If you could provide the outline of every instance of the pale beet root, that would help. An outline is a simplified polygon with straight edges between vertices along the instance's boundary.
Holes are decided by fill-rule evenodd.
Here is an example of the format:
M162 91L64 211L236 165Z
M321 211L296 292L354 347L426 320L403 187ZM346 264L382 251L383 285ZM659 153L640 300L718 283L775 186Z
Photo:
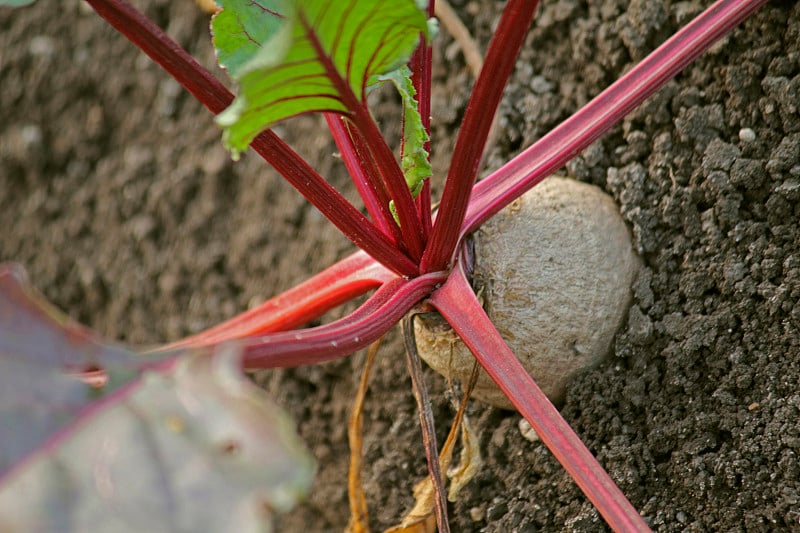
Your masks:
M475 265L473 284L495 326L536 382L554 403L562 403L569 380L581 370L593 367L607 356L615 334L627 313L631 297L631 288L638 271L639 261L633 249L630 234L613 200L597 187L565 178L551 177L521 197L489 221L474 235ZM465 381L471 373L474 357L438 313L418 315L413 322L419 355L433 368L446 377ZM482 370L472 397L502 408L513 409L512 405L487 374Z

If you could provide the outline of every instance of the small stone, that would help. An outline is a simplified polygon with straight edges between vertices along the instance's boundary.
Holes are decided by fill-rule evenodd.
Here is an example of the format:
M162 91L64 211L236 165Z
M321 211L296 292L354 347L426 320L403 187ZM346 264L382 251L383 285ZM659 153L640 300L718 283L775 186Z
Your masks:
M530 442L539 442L539 438L537 433L531 426L529 422L524 418L520 418L518 425L519 430L523 438L524 438Z
M752 142L756 140L756 134L754 130L750 128L741 128L738 135L740 140L747 143Z
M142 240L147 239L157 227L156 221L151 216L144 214L134 216L128 223L129 230L135 238Z
M639 345L643 345L647 343L653 333L654 326L650 317L643 313L636 304L630 308L628 319L628 329L633 343Z
M800 181L793 179L787 179L777 187L776 186L775 192L786 199L793 202L800 200Z
M756 160L744 158L738 158L731 167L730 172L730 180L733 185L751 190L756 189L763 185L768 175L765 168L765 164L763 160Z
M503 517L508 511L508 507L507 503L503 500L496 497L489 506L487 510L487 518L490 520L497 520Z
M726 143L718 139L714 139L709 144L705 151L702 166L704 170L709 171L716 170L729 171L736 160L740 156L740 152L738 148L732 144Z
M653 144L653 151L660 153L666 153L671 150L673 145L672 140L671 134L668 132L664 132L655 137Z
M480 507L476 506L471 508L469 512L471 519L475 522L483 521L485 517L486 513L485 509L481 505Z
M176 113L178 99L182 92L182 88L180 84L171 78L168 78L159 83L158 92L154 106L159 115L166 117L172 116Z
M18 126L12 126L7 129L7 135L0 137L0 158L6 156L16 160L23 161L36 157L36 153L41 147L43 139L43 133L40 127L34 124L27 124Z
M747 273L747 267L743 262L737 261L727 261L723 268L723 275L726 281L732 284L742 280Z
M770 174L778 174L789 170L791 167L800 163L800 150L797 149L800 144L800 131L783 138L778 146L771 151L766 167Z
M42 35L31 38L28 46L28 50L31 55L38 57L42 57L49 58L53 56L57 48L55 40L47 36Z
M553 91L554 86L553 82L548 81L544 76L538 75L532 78L530 83L530 87L533 92L537 94L545 94Z
M20 138L26 147L37 147L42 144L43 136L41 128L35 124L25 124L20 130Z

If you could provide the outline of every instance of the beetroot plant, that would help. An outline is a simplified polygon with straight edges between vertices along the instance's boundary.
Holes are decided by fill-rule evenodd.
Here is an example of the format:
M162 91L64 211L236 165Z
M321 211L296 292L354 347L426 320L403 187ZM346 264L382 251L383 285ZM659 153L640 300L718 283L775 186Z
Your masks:
M537 7L536 0L508 0L464 115L437 209L432 209L429 133L433 1L223 0L211 26L219 61L237 83L236 97L152 22L123 0L87 0L97 13L165 69L216 116L233 158L251 146L361 250L259 307L201 333L142 355L104 344L91 333L66 321L32 295L17 267L5 267L0 276L0 379L3 415L0 426L0 523L41 530L70 519L77 529L89 523L149 525L131 510L153 505L180 528L217 530L220 518L188 510L192 497L223 499L238 510L236 526L259 524L265 508L282 511L306 488L312 469L281 416L242 378L238 370L307 365L343 357L374 342L410 313L435 310L461 340L485 370L485 395L519 410L612 528L619 531L646 531L648 526L555 408L563 385L548 386L549 399L498 331L500 303L492 290L473 291L473 276L501 286L504 271L521 270L511 285L524 284L545 266L492 266L512 256L510 247L537 250L536 236L519 205L537 201L523 195L589 145L765 1L719 0L578 112L492 174L476 181L493 117ZM561 327L546 328L545 343L569 343L573 352L601 356L622 316L636 262L624 227L612 217L592 218L601 198L575 211L549 238L586 271L566 280L579 291L570 300L590 299L587 315L572 317L590 331L585 337ZM364 207L353 205L270 129L275 123L305 113L323 113ZM399 155L386 142L368 108L368 94L381 84L391 84L401 97L403 125ZM471 237L506 207L503 217L523 227L510 243L487 254L489 239ZM335 307L370 292L368 300L347 317L315 328L297 329ZM540 334L548 323L515 311L515 322L499 326L516 336ZM426 451L434 487L442 484L431 419L420 414L428 444ZM126 436L142 430L153 437L134 451L130 462L116 461ZM448 531L443 491L436 490L436 518L439 531ZM540 280L532 288L513 286L519 295L548 290ZM117 491L127 477L147 479L126 491ZM19 504L23 492L49 515ZM595 263L585 261L577 247L588 242ZM585 195L570 189L554 203L572 201ZM577 220L592 220L593 236L578 230ZM425 356L422 327L412 320ZM25 397L20 383L39 383ZM495 383L505 399L498 400L487 379ZM568 377L574 368L566 367L554 373ZM600 287L595 298L581 288ZM45 502L59 502L51 514ZM89 475L79 465L93 465ZM580 301L566 312L586 306ZM601 340L592 335L606 328Z

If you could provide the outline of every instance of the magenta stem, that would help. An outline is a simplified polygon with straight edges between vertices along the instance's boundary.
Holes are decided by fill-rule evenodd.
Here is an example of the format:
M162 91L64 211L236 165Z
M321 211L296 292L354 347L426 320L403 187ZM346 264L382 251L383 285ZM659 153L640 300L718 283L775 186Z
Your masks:
M418 273L418 266L401 249L397 247L365 216L351 204L331 185L326 181L303 159L293 151L287 153L282 147L287 145L271 131L266 131L257 136L251 144L254 149L272 163L282 176L316 207L359 248L365 251L376 260L400 275L413 276Z
M478 301L459 264L452 272L445 284L432 295L430 301L452 326L486 371L517 409L533 427L540 438L603 516L613 530L629 532L650 531L642 518L591 453L530 376L499 334Z
M719 0L653 52L627 74L609 87L585 106L511 161L475 186L461 232L462 236L473 231L499 211L547 176L561 167L590 144L609 130L627 114L666 83L726 33L744 20L764 4L767 0Z
M402 171L393 153L372 117L366 105L362 105L353 116L353 121L366 143L382 177L383 182L394 202L404 242L411 258L418 261L422 256L424 246L421 221L414 201Z
M428 134L429 138L431 133L430 118L432 71L432 48L421 35L420 43L411 60L412 80L417 96L418 108L422 121L423 126ZM430 180L426 179L416 200L417 208L422 225L423 242L428 241L432 227L431 200L431 193ZM434 17L435 0L430 0L427 13L429 17ZM424 149L430 154L432 144L428 140L424 145Z

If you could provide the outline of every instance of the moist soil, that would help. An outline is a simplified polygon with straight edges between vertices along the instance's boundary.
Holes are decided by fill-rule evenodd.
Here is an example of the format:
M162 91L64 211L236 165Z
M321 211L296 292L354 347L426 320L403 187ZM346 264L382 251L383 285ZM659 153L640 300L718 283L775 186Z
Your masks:
M561 411L651 526L660 531L741 531L800 530L800 114L800 5L778 1L769 4L568 165L566 174L599 186L614 195L645 264L635 287L633 304L606 363L575 379ZM234 165L227 157L209 113L80 2L74 0L0 12L0 260L20 262L27 269L33 284L61 309L110 338L143 346L169 341L200 330L255 305L351 253L354 247L253 153ZM706 2L596 1L543 1L501 108L501 132L486 161L493 169L562 121L695 15ZM472 403L469 410L485 464L449 507L453 531L603 531L603 522L544 446L520 433L520 415ZM255 376L292 415L320 466L310 498L278 524L283 531L342 531L348 519L346 419L365 355L361 354L319 366L263 372ZM397 331L386 337L367 397L364 432L364 484L374 531L395 524L413 503L412 486L426 471L416 412ZM472 80L457 46L443 30L436 40L433 99L434 170L439 189ZM135 3L209 67L213 65L205 15L189 0L140 0ZM350 198L356 198L319 117L305 117L277 127L279 132ZM498 19L501 1L452 1L484 50ZM441 439L454 413L442 377L426 372ZM396 99L388 93L376 97L375 114L396 140Z

